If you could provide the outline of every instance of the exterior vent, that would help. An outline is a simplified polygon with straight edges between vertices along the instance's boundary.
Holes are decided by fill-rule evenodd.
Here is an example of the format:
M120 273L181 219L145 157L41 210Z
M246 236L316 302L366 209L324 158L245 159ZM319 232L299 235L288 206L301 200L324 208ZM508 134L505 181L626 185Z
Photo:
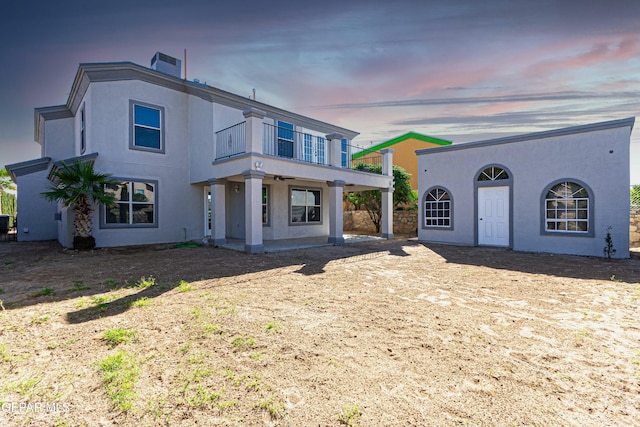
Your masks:
M152 57L151 62L151 69L179 78L181 78L181 60L175 58L167 55L160 52L156 52L156 54Z

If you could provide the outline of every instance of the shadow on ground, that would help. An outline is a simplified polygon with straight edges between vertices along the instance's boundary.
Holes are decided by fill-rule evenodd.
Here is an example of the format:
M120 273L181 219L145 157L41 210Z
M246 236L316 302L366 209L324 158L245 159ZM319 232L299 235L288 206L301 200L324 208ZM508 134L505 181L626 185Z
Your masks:
M192 248L181 248L174 245L153 245L99 249L83 252L64 249L55 242L26 242L0 246L2 284L0 298L7 310L25 307L36 304L56 302L84 297L90 298L94 303L67 314L67 320L71 323L80 323L103 317L116 315L128 310L134 302L143 298L155 298L179 286L180 282L211 281L216 287L228 285L242 281L243 275L294 273L307 276L323 273L326 263L350 258L388 255L399 256L409 256L402 248L403 241L379 241L251 255L226 249L204 246ZM119 289L128 294L110 301L102 301L96 296ZM146 287L138 285L146 279L153 279L156 285Z
M102 317L116 315L127 311L135 301L145 298L155 298L179 286L180 282L210 281L214 287L232 286L240 282L255 279L256 275L299 274L301 282L307 277L323 273L328 262L355 262L359 260L385 256L406 257L411 255L404 249L409 247L424 248L430 251L420 256L443 258L447 263L480 266L511 271L562 277L636 283L640 277L640 260L607 260L603 258L516 252L507 249L423 244L402 238L359 243L341 246L329 246L254 255L213 247L178 248L173 245L150 245L133 247L109 248L80 252L64 249L55 242L15 243L0 245L0 298L6 310L85 297L91 302L90 307L81 307L67 314L67 320L72 323L81 323ZM109 301L101 300L99 296L117 289L123 289L124 295ZM153 278L155 285L149 287L139 286L140 281Z
M581 256L518 252L503 248L473 247L432 244L421 244L450 263L487 267L518 272L581 279L612 280L633 283L640 281L640 259L614 259L610 260L603 258Z

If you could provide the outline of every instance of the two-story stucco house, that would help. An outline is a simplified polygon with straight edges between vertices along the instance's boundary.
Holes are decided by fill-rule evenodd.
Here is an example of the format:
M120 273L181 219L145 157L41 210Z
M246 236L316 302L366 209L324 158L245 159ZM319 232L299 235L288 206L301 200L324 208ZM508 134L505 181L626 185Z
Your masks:
M92 159L98 171L112 174L122 185L110 189L117 197L117 205L94 210L93 234L99 247L209 239L215 245L229 239L244 239L247 253L263 252L263 240L326 236L330 243L343 243L342 217L342 191L382 189L385 218L392 218L393 179L391 175L392 150L385 151L379 159L383 164L383 175L352 170L350 141L356 136L355 132L202 84L181 79L181 61L157 52L149 69L129 62L80 64L66 104L35 109L35 137L41 148L41 158L6 166L18 187L18 241L58 239L66 248L72 246L72 212L46 201L39 194L51 183L48 178L52 167L61 160ZM393 234L391 221L383 223L383 238Z

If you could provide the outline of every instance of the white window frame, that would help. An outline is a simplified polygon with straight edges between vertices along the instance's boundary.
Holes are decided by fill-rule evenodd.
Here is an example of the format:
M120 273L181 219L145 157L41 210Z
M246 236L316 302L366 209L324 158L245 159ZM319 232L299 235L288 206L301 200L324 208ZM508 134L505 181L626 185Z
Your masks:
M593 194L589 186L579 180L569 178L555 181L547 186L542 193L541 202L541 233L547 235L580 236L594 237L593 222ZM557 186L564 184L573 184L580 187L579 191L575 191L567 197L549 197L549 195ZM577 230L577 223L586 224L586 230ZM573 197L582 191L586 192L587 197ZM575 223L575 229L570 229L570 223ZM587 218L579 218L582 212ZM550 229L551 224L556 225ZM561 223L564 229L560 228Z
M434 228L439 229L453 229L453 199L449 190L441 186L434 186L427 190L423 198L423 220L422 229L429 229ZM435 216L431 215L435 212Z

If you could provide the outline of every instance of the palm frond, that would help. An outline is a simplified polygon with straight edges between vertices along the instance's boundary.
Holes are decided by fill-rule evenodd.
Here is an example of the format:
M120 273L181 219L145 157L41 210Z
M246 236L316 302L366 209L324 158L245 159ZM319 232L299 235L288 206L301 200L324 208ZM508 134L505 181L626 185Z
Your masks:
M61 161L58 167L52 170L51 175L53 179L54 183L48 190L41 193L41 196L52 202L60 202L66 207L72 207L79 204L95 203L99 205L112 205L116 202L113 194L105 191L105 185L117 185L121 182L110 178L110 174L100 173L95 170L93 160L83 162L76 159L71 164Z

